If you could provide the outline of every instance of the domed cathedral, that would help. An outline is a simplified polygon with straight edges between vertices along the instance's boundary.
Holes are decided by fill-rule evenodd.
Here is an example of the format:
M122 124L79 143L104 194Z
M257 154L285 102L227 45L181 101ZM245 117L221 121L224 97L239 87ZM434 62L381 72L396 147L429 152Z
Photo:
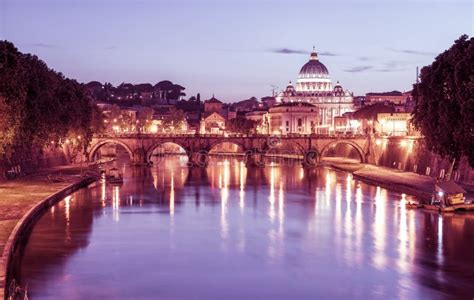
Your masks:
M327 67L320 61L314 47L310 55L309 61L304 64L300 70L296 84L296 87L290 82L284 91L280 92L276 97L276 102L280 104L290 102L304 102L312 104L317 107L317 126L315 126L315 133L329 133L334 130L334 117L342 116L344 113L354 111L354 99L352 93L343 89L339 82L333 86Z

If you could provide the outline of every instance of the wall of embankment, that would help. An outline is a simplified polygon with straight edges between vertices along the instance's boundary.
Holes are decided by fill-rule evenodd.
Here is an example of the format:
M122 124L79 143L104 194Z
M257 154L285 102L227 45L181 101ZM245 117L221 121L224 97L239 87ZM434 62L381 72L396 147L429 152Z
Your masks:
M42 216L45 211L68 195L82 188L87 186L96 180L96 178L91 176L82 179L62 189L40 201L25 214L16 225L10 234L4 248L4 250L0 259L0 299L6 299L8 295L8 290L13 277L13 264L16 260L18 262L21 255L21 250L24 245L35 222Z

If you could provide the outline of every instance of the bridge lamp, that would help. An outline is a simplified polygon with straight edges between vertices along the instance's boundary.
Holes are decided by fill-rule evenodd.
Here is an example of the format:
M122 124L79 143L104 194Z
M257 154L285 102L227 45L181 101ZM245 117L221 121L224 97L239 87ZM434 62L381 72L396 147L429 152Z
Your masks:
M158 131L158 126L155 124L154 124L150 126L150 132L153 133L157 133Z
M379 139L376 140L376 145L380 146L382 143L383 142Z
M407 141L406 140L402 140L400 143L401 148L402 147L406 147L407 145Z

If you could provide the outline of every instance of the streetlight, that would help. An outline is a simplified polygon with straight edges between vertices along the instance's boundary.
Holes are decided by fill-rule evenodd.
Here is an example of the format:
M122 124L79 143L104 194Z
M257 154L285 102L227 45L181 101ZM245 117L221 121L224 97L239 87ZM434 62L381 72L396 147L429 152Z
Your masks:
M380 125L381 123L381 134L384 134L384 130L383 127L386 122L386 120L385 119L381 119L382 120L379 120Z

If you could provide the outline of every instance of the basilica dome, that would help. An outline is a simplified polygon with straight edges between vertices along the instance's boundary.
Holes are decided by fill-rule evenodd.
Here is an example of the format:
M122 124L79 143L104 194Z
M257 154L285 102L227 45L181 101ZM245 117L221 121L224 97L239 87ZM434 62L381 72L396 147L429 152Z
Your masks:
M317 54L314 50L310 56L310 57L309 61L305 64L304 64L299 73L299 78L314 78L318 77L321 78L325 78L329 77L329 73L328 70L324 64L319 61Z
M300 70L296 87L296 92L313 93L328 93L332 92L332 85L329 74L328 70L324 64L320 62L318 56L314 48L310 55L308 63L307 61Z

